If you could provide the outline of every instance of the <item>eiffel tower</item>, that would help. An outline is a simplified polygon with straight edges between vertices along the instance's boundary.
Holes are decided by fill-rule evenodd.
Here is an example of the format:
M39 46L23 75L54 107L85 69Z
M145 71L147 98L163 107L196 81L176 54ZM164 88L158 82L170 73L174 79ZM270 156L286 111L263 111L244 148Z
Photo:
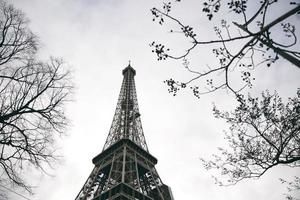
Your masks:
M77 196L75 200L173 200L173 196L170 188L162 182L155 168L157 163L157 159L149 153L141 123L134 79L136 72L129 64L122 72L123 76L123 80L112 124L106 141L103 148L102 152L92 159L94 168Z

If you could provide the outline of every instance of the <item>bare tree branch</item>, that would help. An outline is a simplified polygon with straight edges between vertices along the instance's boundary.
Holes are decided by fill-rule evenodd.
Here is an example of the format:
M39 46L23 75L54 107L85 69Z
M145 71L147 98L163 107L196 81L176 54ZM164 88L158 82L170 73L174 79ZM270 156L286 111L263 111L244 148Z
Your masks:
M56 136L64 134L69 123L64 112L66 103L70 101L73 88L70 71L64 69L65 66L62 60L57 58L51 58L45 62L36 59L37 48L38 42L35 35L28 29L28 22L23 13L12 6L0 0L0 171L1 175L0 182L11 187L18 186L26 190L31 193L33 188L24 179L24 175L23 166L29 166L34 167L45 173L45 165L51 166L60 156L56 154L55 141Z
M221 174L228 178L224 181L219 182L221 185L226 184L234 184L244 179L251 178L256 178L261 176L270 169L278 165L283 165L293 167L300 167L300 89L298 89L296 97L290 98L285 105L277 93L271 95L268 91L262 94L262 99L254 98L249 95L247 98L240 95L237 98L239 105L233 112L222 112L215 107L214 112L215 117L226 120L230 125L230 133L227 133L226 138L229 145L229 150L220 149L222 156L214 155L215 159L208 161L202 159L204 165L207 169L211 169L215 168L221 170Z
M152 8L153 21L157 21L161 26L168 21L175 22L180 29L179 33L181 33L192 43L182 54L176 55L172 54L170 48L156 42L153 42L149 45L155 49L151 50L157 55L158 60L173 59L187 61L191 53L197 51L197 47L201 47L206 48L213 45L213 53L220 62L220 66L216 65L207 70L203 73L200 72L202 67L194 67L193 74L199 74L187 81L176 81L172 79L165 81L169 87L169 92L175 95L181 89L190 88L198 99L200 95L213 92L219 89L227 89L236 94L247 87L252 87L252 81L255 79L251 77L251 71L260 65L265 64L269 67L280 58L283 58L300 69L300 53L295 48L297 44L297 36L295 26L286 21L300 12L300 5L292 1L281 2L269 0L263 0L254 12L247 9L251 1L241 0L205 0L202 12L206 13L209 20L215 15L222 11L233 13L240 22L232 21L233 27L237 28L238 34L232 28L226 20L221 20L221 26L214 28L218 39L208 39L200 41L192 26L186 24L177 17L171 14L173 7L173 2L164 3L162 9L156 8ZM281 4L290 4L291 9L274 19L269 19L266 23L266 19L277 4ZM281 34L276 28L278 25L282 25L283 37L290 38L289 43L279 42L272 38L271 31L276 30L276 33ZM230 80L230 73L241 73L241 79L242 83L237 86L233 85ZM216 75L210 78L213 73L219 70L223 72L223 82L219 83L215 83L214 79L218 79ZM196 81L201 81L204 79L209 83L210 87L191 86L192 83L196 85ZM216 44L220 44L220 48L215 48ZM184 65L187 70L192 67ZM181 2L177 0L174 3ZM175 31L171 30L171 33Z

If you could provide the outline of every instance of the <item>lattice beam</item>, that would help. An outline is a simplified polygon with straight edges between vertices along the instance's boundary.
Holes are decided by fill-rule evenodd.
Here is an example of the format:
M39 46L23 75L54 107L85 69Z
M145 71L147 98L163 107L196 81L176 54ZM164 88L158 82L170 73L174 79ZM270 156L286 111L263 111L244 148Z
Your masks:
M123 80L118 100L117 105L110 130L106 141L103 150L104 150L121 139L129 139L141 147L148 152L148 148L145 139L140 118L140 114L138 106L134 77L136 73L134 69L130 65L123 70Z

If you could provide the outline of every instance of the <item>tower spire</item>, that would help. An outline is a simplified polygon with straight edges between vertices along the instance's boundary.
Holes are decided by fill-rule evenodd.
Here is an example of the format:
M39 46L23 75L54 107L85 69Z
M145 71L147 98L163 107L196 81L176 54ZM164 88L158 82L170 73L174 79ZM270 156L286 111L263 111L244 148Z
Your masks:
M103 150L107 149L108 147L122 139L128 139L132 141L136 144L143 148L144 150L148 151L148 148L145 139L140 118L140 114L138 106L134 77L136 75L136 71L129 65L122 71L123 76L123 80L115 112L110 130L107 139L103 148Z

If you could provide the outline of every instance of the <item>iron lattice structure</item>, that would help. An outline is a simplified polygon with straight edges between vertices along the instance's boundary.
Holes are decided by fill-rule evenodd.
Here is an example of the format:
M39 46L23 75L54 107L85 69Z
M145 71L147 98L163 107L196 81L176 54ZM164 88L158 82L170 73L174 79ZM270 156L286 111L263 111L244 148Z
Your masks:
M123 81L115 113L110 131L104 146L102 152L93 159L94 168L77 196L75 200L173 200L171 189L162 182L155 168L157 163L157 159L149 153L143 132L138 105L134 80L135 71L130 65L123 70Z
M104 146L104 150L121 139L125 138L130 140L137 144L145 150L148 151L148 149L143 132L141 123L139 110L134 79L135 71L130 65L122 71L124 76L119 96L115 113L111 127L106 142Z

